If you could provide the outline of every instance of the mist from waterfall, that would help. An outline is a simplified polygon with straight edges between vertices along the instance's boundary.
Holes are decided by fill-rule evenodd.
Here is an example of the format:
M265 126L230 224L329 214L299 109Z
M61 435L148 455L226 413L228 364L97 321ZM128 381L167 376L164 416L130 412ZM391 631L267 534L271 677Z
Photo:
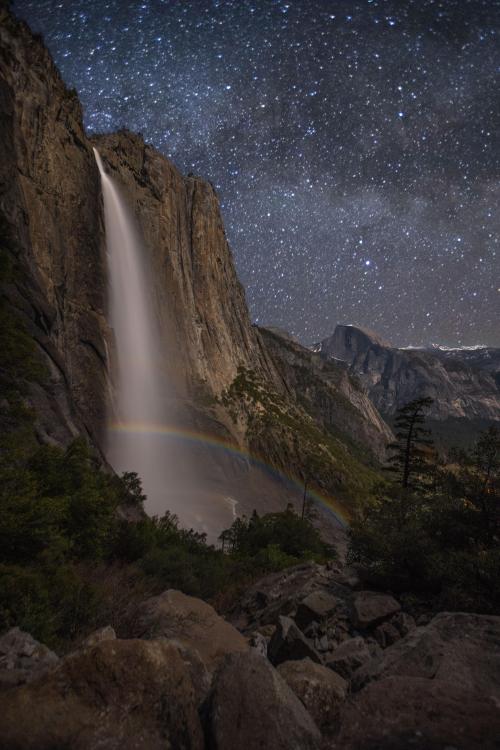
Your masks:
M160 339L152 304L152 274L133 215L110 177L106 172L99 152L93 148L100 174L103 194L108 268L110 288L109 322L114 332L117 372L113 373L114 387L113 419L117 424L108 431L107 458L117 472L134 471L141 477L148 499L147 508L153 512L164 512L167 508L166 496L170 481L165 444L152 433L152 426L166 422L165 403L165 382L161 379Z

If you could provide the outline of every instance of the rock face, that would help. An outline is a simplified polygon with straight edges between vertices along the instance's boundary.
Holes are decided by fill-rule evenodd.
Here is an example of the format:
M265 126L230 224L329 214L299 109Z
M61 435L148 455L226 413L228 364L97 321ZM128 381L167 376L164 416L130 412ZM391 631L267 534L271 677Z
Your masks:
M162 594L145 601L139 614L137 625L137 635L148 638L166 637L183 645L188 651L196 653L207 670L211 674L226 655L248 650L249 646L244 637L230 624L220 617L210 605L200 599L186 595L177 590L169 589Z
M248 750L261 750L266 747L275 750L319 750L321 735L310 715L276 670L260 655L251 652L230 657L219 672L210 706L210 721L209 730L211 741L210 747L216 750L234 750L239 747Z
M493 699L500 697L500 617L458 613L443 613L436 616L427 626L414 629L402 640L396 643L358 670L353 677L353 686L357 689L374 680L389 676L405 676L441 680L449 683L468 684L471 693L488 695Z
M309 712L320 729L328 733L332 733L338 728L337 723L340 708L346 697L348 688L347 682L333 671L308 659L298 661L283 662L278 668L278 672L301 701Z
M374 477L349 451L346 441L360 441L369 452L380 454L389 429L345 372L339 373L300 347L290 360L270 348L270 338L251 324L242 287L237 277L223 227L218 200L212 185L197 177L183 177L165 157L137 136L125 131L89 139L83 129L81 108L75 93L67 89L42 42L2 6L0 13L0 100L3 108L0 120L0 222L8 229L21 274L5 291L9 304L23 317L49 370L48 382L31 384L29 400L34 409L39 440L65 445L78 434L87 434L102 451L106 418L111 410L115 340L107 322L107 277L101 184L92 149L97 146L106 168L135 216L152 276L151 295L161 331L158 347L164 352L162 372L167 376L174 426L220 438L267 462L286 474L301 475L307 458L301 441L307 432L290 428L290 419L308 427L308 452L314 456L327 431L334 433L318 482L323 493L331 492L342 501L365 492ZM217 479L253 471L245 461L213 455L205 445L200 450ZM305 406L299 402L299 372L302 365L310 369L311 382ZM282 488L271 488L259 511L284 507ZM254 493L242 489L239 510L251 513ZM349 477L356 477L360 486L350 487ZM352 462L361 470L348 471Z
M155 285L153 296L162 333L165 369L181 392L199 385L212 395L220 395L232 382L242 366L260 373L268 380L278 382L257 330L251 326L243 289L236 275L231 253L226 239L217 196L209 183L197 177L183 177L163 155L143 142L142 138L127 131L93 139L109 172L135 212L145 250L149 254Z
M18 627L14 627L0 638L0 689L7 688L27 682L39 676L56 665L59 660L56 654L33 638L30 634L21 631Z
M3 52L0 64L2 112L1 129L1 212L12 231L24 265L23 285L9 290L12 304L27 317L33 335L48 361L52 380L43 394L38 394L41 432L61 442L85 428L100 442L109 388L107 351L112 351L114 341L106 323L107 287L101 189L91 143L83 130L81 106L74 92L67 90L42 42L4 9L0 11L0 40ZM153 296L164 337L163 350L177 355L165 357L165 366L176 385L180 394L200 388L217 395L232 382L240 365L260 372L268 379L278 381L255 328L251 326L241 285L237 278L222 224L217 196L210 184L196 177L184 178L165 157L128 132L102 137L97 142L104 161L133 208L144 239L145 251L150 254L155 282Z
M345 365L323 357L273 329L261 328L261 334L275 364L289 391L293 398L303 403L318 421L339 434L368 447L380 458L384 456L386 444L392 440L392 432L370 401L365 392L349 373Z
M127 750L176 748L187 750L201 750L203 746L202 730L196 707L194 689L186 665L175 646L164 641L101 641L95 646L66 658L61 665L43 677L26 685L6 692L2 697L2 714L0 720L0 746L14 750L52 750L57 747L70 747L76 750L93 750L98 747Z
M369 591L362 591L357 593L353 601L354 619L355 625L361 629L365 629L377 625L383 621L388 619L400 611L401 605L391 596Z
M315 662L320 662L321 658L314 648L310 645L293 620L284 616L279 616L276 630L272 637L268 647L268 656L272 663L276 665L289 660L299 660L308 658Z
M20 253L21 277L6 291L11 303L23 316L49 370L49 382L42 388L32 388L31 401L37 410L39 439L65 443L81 431L98 439L105 417L105 395L107 391L106 348L104 243L99 182L92 151L83 131L81 106L75 94L65 87L47 51L39 39L34 38L26 25L15 21L5 8L0 13L0 95L2 116L0 122L0 203L2 218L11 235L14 251Z
M461 750L496 750L500 733L500 715L497 705L489 699L471 693L470 688L460 684L419 678L411 679L393 676L372 684L355 696L347 705L341 716L341 730L336 739L336 747L346 750L399 750L406 747L418 750L442 750L446 748Z
M500 421L500 350L481 348L470 350L448 350L437 347L429 349L400 349L392 347L371 332L352 326L339 325L332 336L314 347L326 361L341 360L347 363L350 373L356 376L366 389L373 403L383 415L392 415L400 407L417 397L431 397L435 401L429 412L429 417L436 420L458 419Z

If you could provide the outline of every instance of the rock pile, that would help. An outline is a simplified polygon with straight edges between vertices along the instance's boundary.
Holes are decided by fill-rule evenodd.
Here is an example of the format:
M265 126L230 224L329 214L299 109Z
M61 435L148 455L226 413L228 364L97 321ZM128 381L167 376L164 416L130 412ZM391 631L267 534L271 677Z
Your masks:
M500 733L500 617L443 612L420 628L391 595L359 590L338 568L308 564L269 576L248 590L230 614L233 624L221 618L209 604L172 590L146 601L137 619L137 638L122 640L108 627L89 636L76 651L61 659L16 628L0 638L0 748L49 750L57 747L122 749L223 750L272 748L276 750L395 750L399 748L473 750L498 748Z

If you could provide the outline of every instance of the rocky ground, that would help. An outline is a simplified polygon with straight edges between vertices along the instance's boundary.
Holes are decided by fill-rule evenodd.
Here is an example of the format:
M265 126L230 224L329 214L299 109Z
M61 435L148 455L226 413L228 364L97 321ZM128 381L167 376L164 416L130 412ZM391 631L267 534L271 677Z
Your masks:
M401 748L452 750L500 747L500 617L445 612L417 624L389 594L360 590L358 580L347 569L310 563L271 575L251 587L223 620L209 604L172 589L144 602L132 624L133 638L119 639L110 627L94 633L73 652L61 658L15 627L0 639L0 748L35 748L116 749L154 748L225 750L268 748L275 750L395 750Z

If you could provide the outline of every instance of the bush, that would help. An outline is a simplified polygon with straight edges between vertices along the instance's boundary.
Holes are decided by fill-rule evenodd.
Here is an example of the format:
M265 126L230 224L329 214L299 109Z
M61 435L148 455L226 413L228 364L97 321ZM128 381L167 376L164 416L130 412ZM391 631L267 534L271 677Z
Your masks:
M268 514L261 517L254 511L250 519L245 517L236 519L232 526L221 534L220 538L224 547L234 556L242 558L256 559L259 554L261 559L265 558L264 551L269 550L270 559L280 553L282 560L289 560L291 564L307 559L323 559L333 556L333 550L323 542L317 530L308 519L302 519L289 507L285 512Z

